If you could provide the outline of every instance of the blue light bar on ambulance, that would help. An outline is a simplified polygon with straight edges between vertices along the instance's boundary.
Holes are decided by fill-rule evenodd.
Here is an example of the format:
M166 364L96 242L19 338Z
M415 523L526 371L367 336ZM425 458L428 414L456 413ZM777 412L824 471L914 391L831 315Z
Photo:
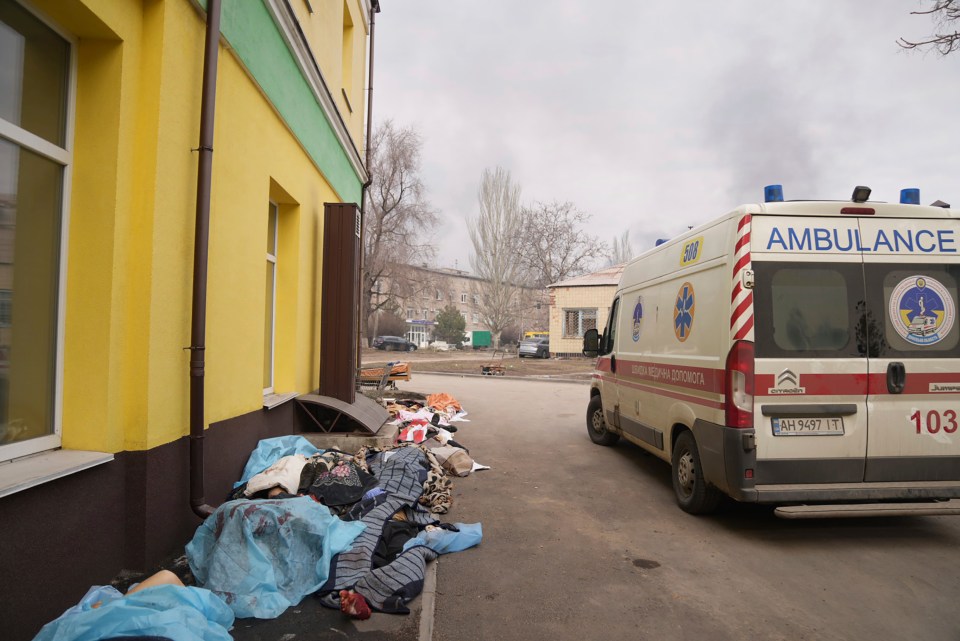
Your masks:
M917 188L908 188L906 189L902 189L900 193L900 203L903 204L920 205L920 190Z
M775 185L769 185L764 188L764 198L765 202L784 202L782 185L777 184Z

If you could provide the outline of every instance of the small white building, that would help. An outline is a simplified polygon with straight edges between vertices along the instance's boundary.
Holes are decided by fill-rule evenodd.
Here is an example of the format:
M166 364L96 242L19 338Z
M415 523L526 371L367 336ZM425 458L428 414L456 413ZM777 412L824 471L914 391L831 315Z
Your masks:
M582 354L582 338L585 330L605 327L611 304L625 264L619 264L588 274L549 285L550 297L549 323L550 339L550 353L554 356L573 356Z

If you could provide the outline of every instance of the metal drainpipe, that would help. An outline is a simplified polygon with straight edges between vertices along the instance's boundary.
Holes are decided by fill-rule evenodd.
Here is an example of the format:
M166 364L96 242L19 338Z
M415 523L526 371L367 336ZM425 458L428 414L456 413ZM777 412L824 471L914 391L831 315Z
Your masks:
M200 132L195 231L190 361L190 504L194 513L205 519L215 510L204 501L204 368L207 273L214 123L218 53L220 26L221 0L207 0L206 28L200 120Z
M361 217L360 234L360 251L358 273L358 290L363 297L363 262L365 250L364 238L365 228L365 211L367 190L372 183L372 176L370 168L371 155L372 117L372 107L374 60L375 24L375 13L380 12L379 0L372 0L370 12L370 48L368 66L368 80L367 121L365 159L365 168L367 172L367 180L362 186L360 208ZM356 351L356 368L361 366L362 356L361 352L362 346L361 333L359 329L363 324L363 319L358 317L357 324ZM364 307L361 303L360 308L362 314Z

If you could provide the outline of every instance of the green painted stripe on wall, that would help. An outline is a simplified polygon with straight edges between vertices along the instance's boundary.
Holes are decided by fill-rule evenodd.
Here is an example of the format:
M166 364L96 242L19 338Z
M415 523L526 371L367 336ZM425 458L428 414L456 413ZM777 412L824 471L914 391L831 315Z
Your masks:
M232 1L222 2L221 32L305 149L314 161L343 202L360 203L362 183L338 139L326 114L317 100L265 4L260 0ZM198 0L206 8L206 0Z

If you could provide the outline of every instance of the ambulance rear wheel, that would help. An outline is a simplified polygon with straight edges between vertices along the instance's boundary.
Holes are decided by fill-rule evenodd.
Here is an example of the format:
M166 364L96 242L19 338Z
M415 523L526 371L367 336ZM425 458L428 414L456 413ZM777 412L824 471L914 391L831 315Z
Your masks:
M722 493L716 488L708 484L704 477L696 441L692 433L688 431L684 431L679 435L673 449L672 460L672 480L677 502L681 509L691 514L707 514L716 511L722 498Z
M586 419L587 430L591 440L596 444L606 446L610 446L615 444L619 441L620 435L608 431L603 414L602 400L600 395L594 395L589 402Z

